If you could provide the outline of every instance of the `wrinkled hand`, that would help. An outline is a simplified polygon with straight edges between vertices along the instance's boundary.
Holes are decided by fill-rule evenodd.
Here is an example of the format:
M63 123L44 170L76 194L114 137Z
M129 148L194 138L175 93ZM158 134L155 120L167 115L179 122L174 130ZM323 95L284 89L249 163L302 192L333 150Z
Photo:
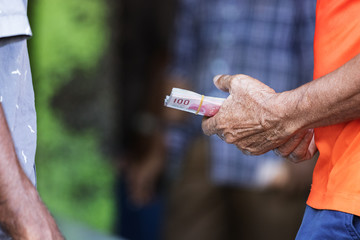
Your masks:
M203 130L206 135L211 135L216 134L228 143L236 145L241 150L245 153L256 155L260 155L276 148L286 143L298 130L297 126L287 118L289 111L283 101L275 91L261 82L255 79L245 75L221 75L214 78L215 85L220 89L224 91L228 91L230 95L215 116L210 118L204 118L202 125Z
M304 130L299 132L292 137L286 142L285 143L274 150L277 154L295 163L297 163L306 160L312 159L317 151L317 148L315 144L314 135L314 130L312 129L307 129L309 130Z

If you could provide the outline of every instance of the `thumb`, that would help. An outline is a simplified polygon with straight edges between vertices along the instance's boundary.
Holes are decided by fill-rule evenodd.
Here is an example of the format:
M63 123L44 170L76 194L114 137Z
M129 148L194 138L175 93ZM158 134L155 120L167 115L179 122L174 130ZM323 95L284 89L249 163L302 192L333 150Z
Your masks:
M231 75L216 75L213 79L213 81L216 87L221 90L227 92L231 89L231 85L232 77Z
M217 127L216 118L216 114L214 117L208 118L204 117L202 121L202 129L205 135L211 136L212 135L217 133Z

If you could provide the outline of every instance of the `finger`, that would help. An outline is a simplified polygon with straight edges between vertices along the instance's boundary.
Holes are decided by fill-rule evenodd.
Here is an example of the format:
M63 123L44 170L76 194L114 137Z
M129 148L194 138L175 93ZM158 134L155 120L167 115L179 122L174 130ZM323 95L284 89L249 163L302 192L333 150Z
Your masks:
M254 155L249 151L244 149L240 149L243 154L249 156Z
M278 147L278 148L274 150L275 153L283 157L287 157L289 154L293 152L302 141L304 137L307 133L307 131L302 131L298 133L297 133L286 142L282 145Z
M250 146L244 147L243 143L240 142L242 141L239 141L235 143L236 147L245 155L251 156L254 155L261 155L269 151L269 150L266 149L262 147L252 147Z
M222 133L217 133L218 136L221 140L225 141L225 135Z
M310 144L312 141L314 134L312 129L309 129L306 134L302 140L299 144L291 153L288 157L289 160L293 162L298 162L310 159L313 156L314 152L310 152L309 149Z
M307 149L304 153L296 153L296 151L291 155L293 156L291 157L296 158L296 162L298 162L312 159L317 151L317 148L315 142L314 135L312 135L312 137L310 141ZM302 154L302 158L301 155L301 154Z
M231 82L233 78L231 75L216 75L213 80L216 87L221 90L228 93L231 88Z
M308 149L308 152L311 157L311 158L315 155L318 150L316 145L315 142L315 137L313 134L313 136Z
M203 118L202 123L202 129L205 135L206 135L210 136L214 134L218 134L220 132L217 129L217 127L216 116L209 118Z

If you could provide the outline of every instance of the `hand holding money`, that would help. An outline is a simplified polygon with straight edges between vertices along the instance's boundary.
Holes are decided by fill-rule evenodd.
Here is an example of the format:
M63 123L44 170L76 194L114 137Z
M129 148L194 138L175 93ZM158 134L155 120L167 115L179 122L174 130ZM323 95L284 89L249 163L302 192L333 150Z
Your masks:
M173 88L170 96L166 96L164 104L165 106L176 109L192 113L199 115L206 116L210 117L215 115L219 110L221 106L225 99L223 98L219 98L206 96L187 90L177 88Z

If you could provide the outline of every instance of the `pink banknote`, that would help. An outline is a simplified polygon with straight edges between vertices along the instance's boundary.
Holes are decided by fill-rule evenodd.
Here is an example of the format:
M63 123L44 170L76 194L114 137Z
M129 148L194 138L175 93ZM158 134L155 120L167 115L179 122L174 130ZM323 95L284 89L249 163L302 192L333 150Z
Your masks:
M208 116L210 117L215 115L219 110L222 104L225 99L223 98L218 98L206 96L187 90L177 88L173 88L172 92L171 92L170 96L166 96L165 101L165 106L176 109L193 113L199 115Z

